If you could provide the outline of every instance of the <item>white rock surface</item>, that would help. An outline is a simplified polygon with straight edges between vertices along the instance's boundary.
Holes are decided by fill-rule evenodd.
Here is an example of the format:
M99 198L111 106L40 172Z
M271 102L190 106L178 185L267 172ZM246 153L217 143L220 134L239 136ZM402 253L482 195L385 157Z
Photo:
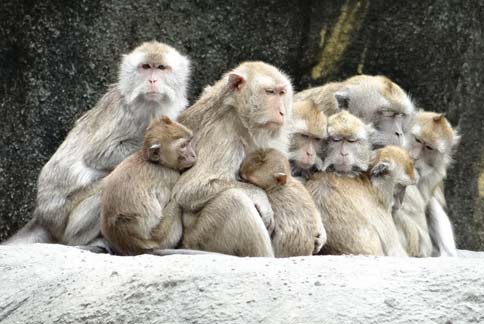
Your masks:
M135 257L120 257L94 254L65 246L36 244L16 247L0 246L0 320L1 324L18 323L207 323L302 323L484 323L484 258L442 258L414 259L343 256L339 257L313 257L284 259L240 258L216 255L211 256L175 256L159 257L146 255Z

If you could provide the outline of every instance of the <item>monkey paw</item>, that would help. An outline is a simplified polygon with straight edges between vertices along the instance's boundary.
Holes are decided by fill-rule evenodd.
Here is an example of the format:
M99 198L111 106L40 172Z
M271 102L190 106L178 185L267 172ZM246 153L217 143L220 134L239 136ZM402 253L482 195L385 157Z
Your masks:
M275 225L272 208L268 208L268 209L263 208L258 204L254 204L269 234L270 236L274 230L275 226Z

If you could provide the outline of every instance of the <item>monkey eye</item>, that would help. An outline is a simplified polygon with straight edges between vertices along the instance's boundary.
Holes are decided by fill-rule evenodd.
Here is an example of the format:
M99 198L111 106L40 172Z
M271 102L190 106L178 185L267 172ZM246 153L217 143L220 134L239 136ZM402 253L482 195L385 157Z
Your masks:
M354 143L357 142L357 139L355 138L350 138L346 140L350 143Z
M157 68L161 70L164 70L168 67L162 64L160 64L160 66L159 64Z
M415 137L415 141L419 143L422 143L422 141Z
M146 69L150 69L151 68L150 64L142 64L141 67L146 70Z
M309 138L309 135L303 133L299 135L303 136L302 137L306 139Z
M286 94L286 90L285 89L281 89L283 90L280 90L279 94L281 95L285 95Z
M394 117L397 115L393 112L388 110L384 110L380 113L385 117Z
M331 141L335 142L339 142L343 139L335 137L334 137L330 137Z
M273 89L265 89L266 94L274 95L275 94L275 90Z
M427 145L425 146L426 148L427 149L431 151L434 150L433 148Z

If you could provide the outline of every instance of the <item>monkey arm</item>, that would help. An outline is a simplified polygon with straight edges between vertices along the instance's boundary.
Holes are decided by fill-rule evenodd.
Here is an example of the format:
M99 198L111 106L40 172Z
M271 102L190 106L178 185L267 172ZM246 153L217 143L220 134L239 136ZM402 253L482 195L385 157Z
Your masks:
M112 134L103 134L105 132L100 132L101 134L96 134L87 148L83 156L83 160L88 167L98 170L111 172L116 166L130 155L137 151L141 147L142 143L132 139L121 141L117 141L111 138Z
M171 200L165 207L162 212L162 216L159 223L152 231L152 236L153 240L160 243L160 249L168 248L172 248L176 247L180 240L182 236L182 209L175 201Z

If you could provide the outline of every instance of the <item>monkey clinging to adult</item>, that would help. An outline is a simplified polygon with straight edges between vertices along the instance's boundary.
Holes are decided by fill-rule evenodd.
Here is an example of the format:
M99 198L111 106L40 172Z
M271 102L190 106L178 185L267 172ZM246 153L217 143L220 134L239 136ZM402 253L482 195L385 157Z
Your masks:
M322 162L321 158L324 154L325 141L327 137L327 118L318 105L310 100L294 102L293 113L293 119L291 125L291 130L289 152L289 160L291 164L291 169L292 175L302 182L306 181L313 172L321 170L322 166Z
M101 222L102 234L116 254L127 255L134 255L144 253L151 253L155 250L176 248L182 236L182 217L181 210L174 202L170 201L172 188L180 176L180 172L192 166L196 160L196 156L191 144L192 132L182 125L164 116L153 121L146 131L143 148L120 163L103 181L103 188L101 208Z
M197 102L191 107L182 113L179 119L181 123L195 131L194 142L198 157L197 164L182 175L173 190L173 198L182 206L184 213L184 232L182 247L210 251L240 256L273 256L269 233L273 228L273 212L265 192L256 186L237 180L240 164L246 155L259 148L274 148L287 153L287 120L291 118L292 110L292 87L288 78L276 68L263 62L245 62L226 74L212 86L207 88Z
M142 147L144 131L153 118L163 115L175 119L187 104L186 94L189 75L189 60L172 47L155 41L145 43L123 57L120 67L118 80L98 102L94 108L83 115L77 122L64 141L42 169L38 180L36 205L32 220L14 236L5 242L9 244L43 242L55 242L70 245L85 245L97 240L100 230L99 214L100 210L100 188L97 182L110 173L121 161Z
M372 129L350 113L344 111L328 118L328 152L323 169L327 171L315 173L306 183L306 187L312 196L316 205L320 212L327 234L327 241L322 250L322 254L357 254L374 255L407 256L400 242L392 217L392 209L403 197L402 191L405 186L415 182L415 176L411 159L403 149L393 146L388 146L377 152L375 157L371 159L371 144L368 140Z
M284 154L274 149L260 149L249 154L241 164L240 173L241 178L265 190L267 194L273 210L275 226L271 239L275 257L307 256L318 253L326 240L326 232L323 226L321 218L312 198L303 184L291 176L289 162Z

